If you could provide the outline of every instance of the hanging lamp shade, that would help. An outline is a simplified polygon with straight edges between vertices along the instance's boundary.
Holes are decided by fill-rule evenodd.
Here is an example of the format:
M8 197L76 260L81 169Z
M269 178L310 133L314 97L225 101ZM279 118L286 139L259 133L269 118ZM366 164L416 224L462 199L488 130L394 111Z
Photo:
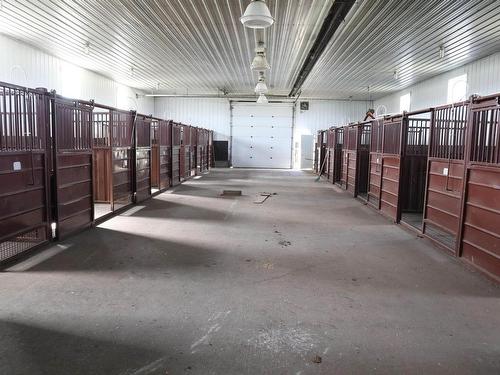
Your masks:
M243 15L240 20L245 27L252 28L266 28L270 26L274 23L274 18L272 17L268 7L264 0L253 0L247 7Z
M259 81L256 86L254 91L258 94L264 94L268 92L268 89L266 83L263 81L259 80Z
M260 94L257 100L257 103L260 104L268 104L268 100L267 98L264 94Z
M269 70L270 66L264 54L257 54L254 58L251 64L251 69L254 71L262 71Z

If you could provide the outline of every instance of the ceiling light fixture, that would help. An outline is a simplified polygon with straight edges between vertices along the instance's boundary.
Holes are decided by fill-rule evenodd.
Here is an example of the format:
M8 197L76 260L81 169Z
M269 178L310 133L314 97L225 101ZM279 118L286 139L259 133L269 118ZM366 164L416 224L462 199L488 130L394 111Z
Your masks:
M252 0L250 4L247 7L243 15L240 19L241 23L246 27L251 28L266 28L271 26L274 22L274 18L272 17L268 7L264 0Z
M397 80L395 81L399 80L399 71L396 69L394 72L394 80Z
M259 42L257 47L255 49L256 55L253 60L251 64L251 69L254 71L262 71L269 70L270 66L266 59L264 43L263 42Z
M439 55L440 59L444 59L445 55L445 49L444 45L441 45L439 48Z
M90 51L90 43L87 41L84 46L84 53L87 55L89 55Z
M267 98L264 94L260 94L257 100L257 103L260 104L268 104L268 100Z
M255 93L260 94L265 94L269 91L268 90L267 86L265 82L265 77L263 73L264 72L260 72L258 82L256 86L255 87Z

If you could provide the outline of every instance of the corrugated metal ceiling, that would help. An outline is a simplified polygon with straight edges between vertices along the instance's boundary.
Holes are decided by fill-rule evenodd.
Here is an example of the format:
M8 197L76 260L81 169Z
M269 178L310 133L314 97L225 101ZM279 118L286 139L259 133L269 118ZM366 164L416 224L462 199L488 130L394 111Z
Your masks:
M372 98L378 98L384 95L491 54L500 50L500 2L496 0L413 0L408 1L394 0L381 1L373 0L366 0L357 4L350 14L349 19L337 33L318 61L303 87L303 96L332 97L363 99L369 98L368 86ZM439 48L442 44L445 49L445 56L442 60L439 55ZM399 78L395 80L394 73L397 69Z
M254 31L243 27L238 20L250 0L2 0L0 11L0 32L37 46L59 57L103 74L129 86L150 90L160 85L160 92L183 94L213 94L223 88L234 94L252 94L257 76L248 69L256 47ZM367 98L369 85L371 98L375 98L500 50L500 8L496 0L365 0L358 1L345 23L323 54L303 87L303 96L330 98ZM268 49L268 59L272 67L267 79L273 95L288 94L333 0L268 0L268 5L277 22L264 34ZM441 61L438 52L440 44L445 44L446 56ZM90 54L84 52L87 40L90 44ZM392 73L398 69L399 79L395 80Z

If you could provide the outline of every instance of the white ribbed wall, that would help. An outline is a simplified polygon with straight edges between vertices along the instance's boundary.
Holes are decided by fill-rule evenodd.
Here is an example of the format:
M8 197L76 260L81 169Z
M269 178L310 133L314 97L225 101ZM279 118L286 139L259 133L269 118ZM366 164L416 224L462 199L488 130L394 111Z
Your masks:
M59 94L73 98L84 100L94 99L95 102L124 109L135 109L142 114L152 114L154 110L154 99L142 96L136 98L136 93L143 94L142 92L120 84L110 79L91 71L82 68L48 54L34 47L0 34L0 81L28 87L43 87L49 90L55 89Z
M202 98L158 97L155 101L155 116L170 119L215 130L214 139L219 140L228 140L230 135L230 107L228 99L218 98ZM369 107L370 102L360 101L318 100L309 100L309 111L300 111L298 102L296 106L295 135L306 134L316 134L317 130L324 129L334 125L341 125L362 119Z
M220 98L192 98L170 97L157 97L155 100L155 116L160 118L171 119L175 121L196 126L214 130L214 140L227 140L229 137L230 111L230 107L228 99Z
M384 105L387 109L387 113L395 113L399 112L400 96L410 92L411 96L410 110L416 110L447 103L448 83L448 79L467 73L467 96L474 94L485 95L500 92L500 52L487 57L453 70L446 73L418 83L404 90L389 95L376 100L374 104L375 108Z

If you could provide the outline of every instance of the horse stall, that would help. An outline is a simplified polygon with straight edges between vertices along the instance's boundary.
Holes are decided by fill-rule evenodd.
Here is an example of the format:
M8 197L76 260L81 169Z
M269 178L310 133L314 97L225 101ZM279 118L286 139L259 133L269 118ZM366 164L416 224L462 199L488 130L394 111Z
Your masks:
M97 219L111 213L113 209L112 205L113 197L112 155L111 140L111 128L110 124L111 116L111 112L108 108L95 105L93 111L92 117L93 121L93 146L92 150L93 158L92 172L93 176L93 197L94 219Z
M327 159L328 157L327 166L327 172L328 180L332 183L334 183L335 163L335 129L332 127L327 130Z
M214 134L213 130L210 130L209 132L208 143L208 169L215 167L215 163L214 148L213 144Z
M357 140L356 155L357 165L356 163L355 186L355 196L366 202L368 201L368 191L370 163L371 126L373 121L366 121L358 124L358 135Z
M151 197L151 128L152 118L144 115L136 114L135 119L135 173L134 177L135 185L135 203L140 202Z
M49 100L46 91L28 89L0 82L0 262L12 260L32 249L47 242L51 237L51 232L49 216L50 212L50 150L49 127L50 119Z
M371 120L370 131L369 162L368 171L368 182L367 203L371 206L380 211L380 200L382 176L382 156L383 134L383 118Z
M463 214L461 220L460 246L459 253L465 260L496 280L500 282L500 95L481 98L474 98L470 106L470 110L467 145L469 149L467 153L465 177L465 196L463 202Z
M422 231L426 236L451 253L457 255L458 238L460 230L461 207L464 191L465 155L466 135L469 106L469 102L463 102L434 108L431 124L427 172L427 182L424 211L423 226Z
M171 122L172 130L172 186L178 185L182 181L182 177L184 173L184 150L182 144L183 128L182 124Z
M56 235L59 240L73 233L91 226L94 220L93 197L93 174L92 170L93 164L93 128L92 105L74 100L55 96L51 99L52 105L52 117L54 152L54 165L55 173L54 186L53 213L56 223Z
M434 110L424 110L405 114L403 133L401 161L400 217L400 222L412 229L422 231L426 182L431 118Z
M368 169L369 155L370 133L370 122L361 122L344 127L344 141L342 151L342 172L341 185L355 197L359 196L366 200L368 191Z
M334 183L341 186L343 161L342 157L344 142L344 127L336 127L335 130L335 135L334 158Z
M171 144L172 134L172 126L170 121L153 118L151 124L151 185L152 193L163 191L170 187L172 183L172 148Z

